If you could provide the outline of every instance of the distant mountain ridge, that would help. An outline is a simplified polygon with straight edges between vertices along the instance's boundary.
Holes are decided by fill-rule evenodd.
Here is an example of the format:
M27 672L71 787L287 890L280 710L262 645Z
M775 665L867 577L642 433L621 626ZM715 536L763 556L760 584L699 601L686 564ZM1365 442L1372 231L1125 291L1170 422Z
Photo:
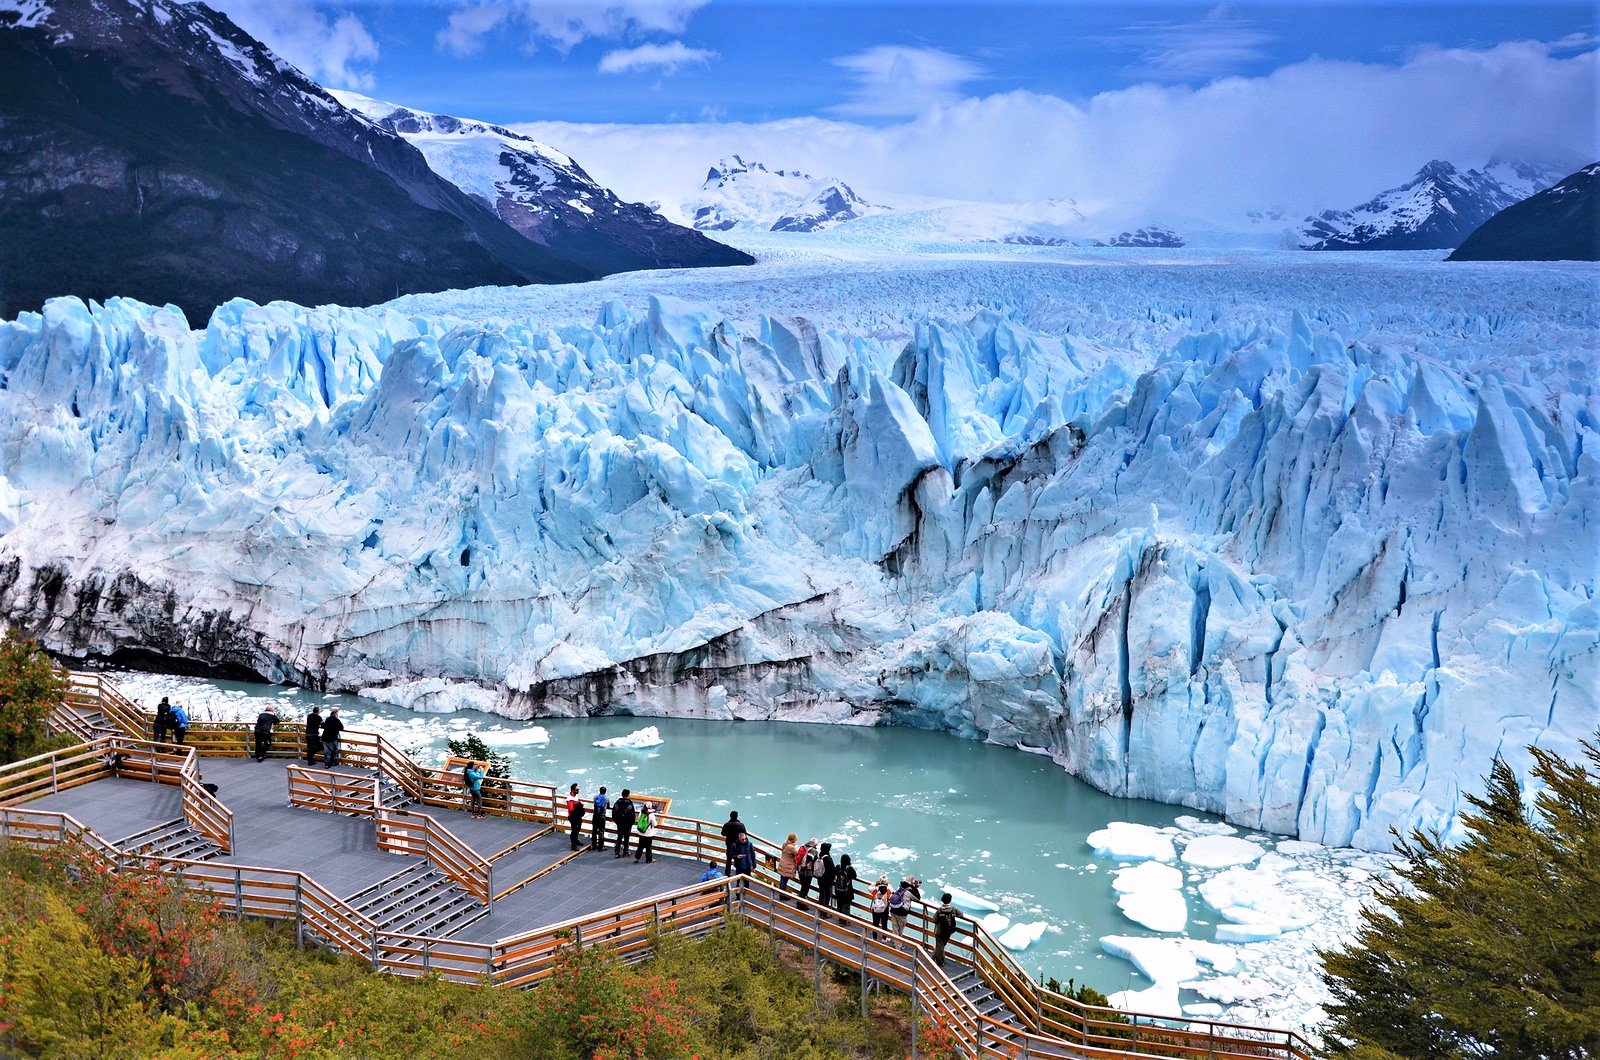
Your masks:
M815 232L869 215L885 212L889 207L867 203L844 181L830 177L818 178L797 170L770 170L760 161L748 161L736 154L725 157L711 166L697 193L678 207L688 223L703 231L726 231L739 227L778 232Z
M752 258L690 229L675 225L643 204L626 203L590 177L571 157L533 138L491 123L422 111L351 92L331 92L344 106L398 135L422 152L432 170L490 208L507 224L527 238L576 263L602 274L623 270L748 264Z
M1348 210L1329 210L1305 219L1300 229L1300 247L1311 250L1398 250L1453 249L1493 214L1553 184L1562 174L1546 167L1521 163L1497 162L1482 169L1461 170L1448 161L1435 160L1424 165L1410 181Z
M1548 188L1502 210L1473 232L1447 259L1453 261L1600 260L1600 161L1586 166Z

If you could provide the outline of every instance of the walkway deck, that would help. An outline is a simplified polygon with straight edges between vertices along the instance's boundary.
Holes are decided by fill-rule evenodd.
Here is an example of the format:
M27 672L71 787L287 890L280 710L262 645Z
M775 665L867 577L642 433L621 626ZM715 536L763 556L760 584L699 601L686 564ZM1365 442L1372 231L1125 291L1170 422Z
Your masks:
M307 871L332 892L345 899L389 877L417 859L378 850L373 820L289 806L284 760L205 759L204 780L218 785L218 798L235 812L235 850L215 862ZM697 880L704 866L679 858L657 857L650 866L606 854L585 853L495 903L492 911L450 937L468 941L489 941L677 890ZM30 801L28 808L66 813L113 842L153 826L183 818L179 790L171 786L127 779L105 779ZM462 811L429 806L424 810L486 859L542 829L526 822L497 818L476 819ZM553 833L526 843L496 863L496 885L504 888L571 853L567 835ZM341 768L352 776L371 776L370 772Z

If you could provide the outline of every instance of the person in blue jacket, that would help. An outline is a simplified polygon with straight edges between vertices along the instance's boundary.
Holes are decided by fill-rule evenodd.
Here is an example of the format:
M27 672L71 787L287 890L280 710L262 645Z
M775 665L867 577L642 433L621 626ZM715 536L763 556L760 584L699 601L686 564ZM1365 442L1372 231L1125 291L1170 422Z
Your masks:
M184 745L186 736L190 723L190 717L185 707L181 704L173 704L171 708L170 722L174 739L177 744Z
M602 851L605 849L606 824L610 803L605 786L601 786L593 800L593 813L590 850Z

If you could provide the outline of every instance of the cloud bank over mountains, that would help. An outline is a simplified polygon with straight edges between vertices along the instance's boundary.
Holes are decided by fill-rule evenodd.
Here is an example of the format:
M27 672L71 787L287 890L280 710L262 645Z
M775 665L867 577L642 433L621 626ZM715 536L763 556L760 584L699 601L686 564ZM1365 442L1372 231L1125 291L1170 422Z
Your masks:
M518 129L581 157L593 175L626 198L646 200L670 196L697 185L709 161L731 154L840 174L868 198L913 195L1009 202L1071 196L1089 216L1110 206L1158 208L1172 215L1210 217L1275 206L1298 207L1362 199L1376 188L1395 186L1432 157L1479 165L1497 153L1571 160L1574 168L1600 155L1596 118L1597 51L1573 51L1573 42L1518 41L1483 49L1425 49L1394 65L1308 59L1259 77L1229 77L1198 86L1144 83L1075 101L1024 90L958 98L952 88L976 80L978 69L933 66L931 57L878 53L856 64L863 73L856 96L839 112L862 118L904 115L893 96L905 83L923 87L926 106L889 123L823 118L788 119L764 123L590 124L538 121Z

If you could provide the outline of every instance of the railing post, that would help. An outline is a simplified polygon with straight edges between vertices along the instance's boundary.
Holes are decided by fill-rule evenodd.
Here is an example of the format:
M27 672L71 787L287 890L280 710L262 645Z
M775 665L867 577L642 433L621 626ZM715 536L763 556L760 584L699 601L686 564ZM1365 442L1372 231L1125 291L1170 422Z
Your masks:
M236 920L242 920L244 910L243 903L242 880L242 868L235 867L234 893L236 909Z
M920 1018L920 998L918 989L916 953L911 952L911 983L910 987L911 1001L911 1060L919 1060L918 1037Z
M380 961L379 958L378 929L375 923L371 931L370 950L369 961L374 970L378 970Z
M432 939L428 938L424 940L422 959L422 969L424 977L431 972L431 951Z
M294 901L295 923L295 943L296 949L304 949L304 919L302 882L304 878L297 872L295 876Z

